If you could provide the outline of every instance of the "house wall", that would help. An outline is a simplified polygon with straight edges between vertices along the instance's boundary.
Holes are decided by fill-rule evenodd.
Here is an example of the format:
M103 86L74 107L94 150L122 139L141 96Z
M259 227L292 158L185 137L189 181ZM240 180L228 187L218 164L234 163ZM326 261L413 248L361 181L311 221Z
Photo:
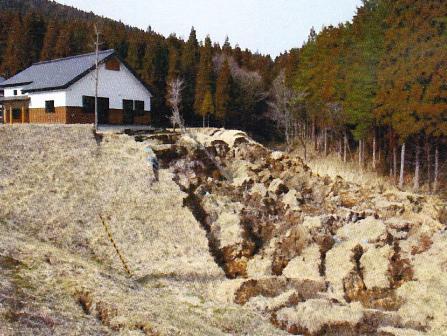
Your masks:
M63 107L67 106L66 99L66 91L46 91L44 92L29 93L27 94L30 98L30 108L35 109L45 109L45 101L54 100L54 107Z
M63 107L55 107L55 113L47 113L44 108L35 108L29 109L29 123L50 123L54 124L59 123L63 124L67 123L67 108L62 106Z
M120 71L107 70L105 64L101 64L99 72L99 80L98 95L101 97L108 97L110 109L123 109L123 99L136 100L143 100L145 103L145 111L151 111L151 98L149 93L145 87L141 84L125 66L121 63ZM82 95L95 96L95 72L93 71L81 79L66 90L66 102L67 106L82 107Z
M18 86L16 87L12 87L4 88L4 95L5 97L9 97L14 96L14 90L17 90L17 95L22 95L22 92L23 86Z
M54 100L55 107L60 107L67 106L66 101L66 92L62 90L31 93L22 94L23 86L13 87L6 88L4 93L5 97L14 97L14 90L17 90L17 96L26 95L30 97L30 103L29 107L34 109L38 109L45 108L45 101L50 100Z

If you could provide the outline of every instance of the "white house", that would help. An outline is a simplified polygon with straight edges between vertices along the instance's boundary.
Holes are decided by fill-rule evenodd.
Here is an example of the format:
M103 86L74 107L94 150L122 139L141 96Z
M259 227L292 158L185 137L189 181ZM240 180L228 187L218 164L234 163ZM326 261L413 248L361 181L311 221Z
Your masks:
M1 100L4 106L5 123L93 123L95 118L94 114L95 98L95 73L96 53L90 53L77 56L37 63L0 84L0 89L4 88L4 96ZM99 51L98 124L150 124L151 99L152 95L148 87L122 59L112 50Z

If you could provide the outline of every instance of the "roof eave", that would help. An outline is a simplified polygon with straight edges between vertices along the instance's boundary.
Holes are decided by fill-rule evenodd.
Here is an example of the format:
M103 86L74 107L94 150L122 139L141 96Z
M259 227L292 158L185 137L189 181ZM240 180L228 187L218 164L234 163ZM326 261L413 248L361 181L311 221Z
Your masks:
M28 85L32 83L32 81L27 81L29 82L23 82L7 84L2 83L0 84L0 88L4 88L15 87L19 86Z

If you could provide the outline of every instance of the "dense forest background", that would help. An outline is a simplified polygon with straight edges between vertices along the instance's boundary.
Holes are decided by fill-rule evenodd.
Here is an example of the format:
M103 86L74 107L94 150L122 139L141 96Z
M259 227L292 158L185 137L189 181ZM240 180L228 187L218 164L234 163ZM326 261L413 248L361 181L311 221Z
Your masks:
M442 0L365 0L351 22L325 27L317 34L313 28L306 43L279 56L274 60L268 55L262 55L230 45L228 40L222 45L212 42L210 38L198 42L194 28L186 41L173 34L166 38L149 28L145 31L118 22L45 0L0 0L0 73L8 78L34 62L93 51L94 23L99 24L102 33L103 49L114 48L141 76L153 89L155 98L153 109L156 123L165 126L168 122L169 108L166 103L167 83L178 76L185 82L181 112L188 126L208 125L242 129L259 139L267 140L278 137L292 146L295 142L307 149L309 142L322 155L336 152L343 161L357 159L361 167L367 165L388 175L402 185L411 177L415 190L423 183L430 189L439 189L440 176L444 170L447 121L447 2Z

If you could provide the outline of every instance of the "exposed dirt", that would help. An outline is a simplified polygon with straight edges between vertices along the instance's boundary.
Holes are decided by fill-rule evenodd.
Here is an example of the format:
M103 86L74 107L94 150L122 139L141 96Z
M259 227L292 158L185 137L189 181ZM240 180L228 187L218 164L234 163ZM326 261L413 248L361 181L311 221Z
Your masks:
M445 204L436 198L349 183L341 179L315 175L299 158L271 151L248 138L243 132L212 129L190 131L193 135L181 135L176 133L94 136L88 127L0 127L0 179L0 334L11 335L18 329L22 335L61 335L72 329L75 334L111 335L282 335L286 334L325 335L447 335L447 243ZM131 270L132 278L126 275L99 221L99 214L104 215L116 242ZM153 184L151 171L146 163L146 146L150 147L160 161L160 181Z
M161 168L158 182L154 184L152 168L147 164L145 146L155 142L145 135L136 142L134 136L111 134L103 134L100 141L96 140L91 126L0 125L0 336L25 335L41 336L54 335L189 335L193 336L226 335L283 335L261 314L249 308L234 303L214 300L212 289L217 289L226 279L223 271L209 253L209 239L189 209L182 204L189 196L178 188L171 171ZM127 274L101 223L100 215L105 219L115 243L130 269L131 277ZM163 142L169 142L176 137L166 136Z
M207 232L210 250L219 266L223 269L228 279L240 279L230 285L222 285L229 300L258 310L270 318L274 325L293 334L318 335L339 335L380 334L401 335L415 333L439 334L447 324L447 317L428 318L422 322L414 323L408 293L398 289L410 283L418 284L421 280L415 277L414 256L431 253L433 235L446 242L445 226L441 222L444 208L440 200L382 188L370 188L346 182L339 178L334 179L314 175L300 159L280 152L273 152L247 138L244 133L209 130L200 132L200 136L184 136L175 143L182 146L182 157L168 162L176 182L188 195L185 202ZM447 292L440 296L438 289L431 291L428 307L440 300L446 302ZM319 310L308 315L309 310Z

